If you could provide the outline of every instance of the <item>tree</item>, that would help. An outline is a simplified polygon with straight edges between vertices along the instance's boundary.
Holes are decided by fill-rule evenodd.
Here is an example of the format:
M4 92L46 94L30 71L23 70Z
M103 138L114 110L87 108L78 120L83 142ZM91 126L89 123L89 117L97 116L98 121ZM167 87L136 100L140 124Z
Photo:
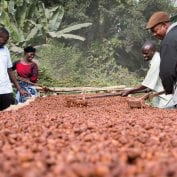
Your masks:
M45 8L44 3L40 1L35 1L25 0L27 1L19 0L2 0L0 5L0 18L1 24L5 26L10 31L11 35L11 43L13 47L10 49L15 51L21 48L17 47L23 47L27 45L32 44L39 45L47 43L47 38L63 38L61 37L68 38L84 41L86 39L83 37L78 35L70 34L70 32L81 29L82 28L87 27L91 25L91 23L85 23L79 24L72 26L70 26L62 30L58 30L61 28L61 24L64 14L64 10L62 6L57 6L49 8Z

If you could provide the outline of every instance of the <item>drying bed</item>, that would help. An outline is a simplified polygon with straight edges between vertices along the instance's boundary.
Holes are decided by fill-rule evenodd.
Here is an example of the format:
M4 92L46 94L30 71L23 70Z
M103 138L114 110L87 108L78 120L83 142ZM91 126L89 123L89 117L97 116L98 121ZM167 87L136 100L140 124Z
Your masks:
M87 105L68 106L66 103L66 96L48 96L50 97L38 98L28 105L17 110L13 110L4 112L0 112L0 177L95 177L172 177L177 176L177 110L166 110L148 107L139 109L130 109L125 98L117 97L94 99L90 99Z

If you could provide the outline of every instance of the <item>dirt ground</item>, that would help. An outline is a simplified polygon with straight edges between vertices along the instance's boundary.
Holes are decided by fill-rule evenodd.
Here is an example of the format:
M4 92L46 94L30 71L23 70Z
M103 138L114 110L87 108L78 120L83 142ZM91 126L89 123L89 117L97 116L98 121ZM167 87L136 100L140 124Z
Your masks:
M130 109L128 106L125 98L118 97L95 99L90 99L87 106L81 107L77 106L67 107L66 103L65 96L51 96L43 98L38 98L33 102L26 106L16 110L4 112L0 112L0 177L177 177L177 110L161 110L156 108Z

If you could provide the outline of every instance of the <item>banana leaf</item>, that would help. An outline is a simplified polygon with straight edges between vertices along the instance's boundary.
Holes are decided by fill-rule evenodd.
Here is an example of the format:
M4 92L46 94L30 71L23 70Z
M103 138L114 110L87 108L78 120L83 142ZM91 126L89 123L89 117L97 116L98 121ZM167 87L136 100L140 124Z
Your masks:
M62 33L63 34L68 33L73 31L78 30L82 28L87 27L93 24L91 23L81 23L83 24L79 24L71 26L59 31L59 32L56 33Z
M56 8L50 9L46 9L46 15L48 16L46 16L48 19L48 30L52 32L53 31L57 31L59 29L61 22L63 18L64 13L64 9L62 7L58 7Z
M81 36L72 34L58 34L54 32L48 32L49 35L53 38L59 38L57 39L64 37L62 38L69 39L76 39L81 41L85 41L85 38Z

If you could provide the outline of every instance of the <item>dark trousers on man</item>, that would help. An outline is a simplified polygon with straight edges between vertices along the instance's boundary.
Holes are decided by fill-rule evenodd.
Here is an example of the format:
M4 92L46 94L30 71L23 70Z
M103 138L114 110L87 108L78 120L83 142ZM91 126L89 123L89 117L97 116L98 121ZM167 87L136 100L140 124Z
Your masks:
M9 107L10 105L15 104L15 100L13 94L14 93L10 93L6 94L0 94L0 111L1 111Z

